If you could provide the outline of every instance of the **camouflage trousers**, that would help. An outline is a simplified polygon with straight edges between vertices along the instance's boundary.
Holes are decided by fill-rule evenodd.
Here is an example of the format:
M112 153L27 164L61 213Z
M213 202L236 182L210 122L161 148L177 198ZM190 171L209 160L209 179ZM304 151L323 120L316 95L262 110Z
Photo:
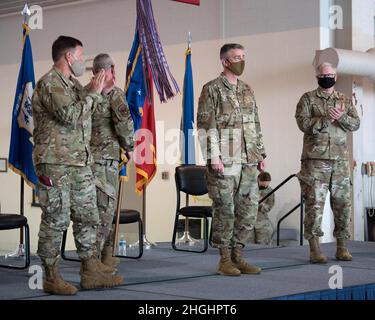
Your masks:
M262 213L258 212L257 218L255 223L254 228L250 233L249 242L255 244L265 245L269 245L271 244L272 236L274 230L271 222L268 216Z
M245 246L248 242L250 233L253 229L258 209L259 190L257 180L258 171L255 165L233 165L240 168L229 174L219 174L215 172L208 166L206 176L209 195L212 201L213 212L212 231L212 245L217 248L234 247L238 245Z
M39 199L42 210L41 224L40 225L38 247L38 253L44 265L52 265L58 260L63 232L69 227L70 219L73 221L73 231L75 243L79 257L83 259L96 255L96 234L99 221L99 216L96 204L96 195L92 172L90 167L80 167L57 165L44 164L36 166L36 171L39 178L38 186L39 190ZM51 181L54 186L48 186L48 177Z
M97 196L97 205L99 213L99 217L100 221L97 234L97 246L98 252L101 252L104 246L112 246L114 241L113 226L113 220L116 208L119 183L119 162L115 160L104 160L102 161L97 161L93 164L92 168L96 186Z
M350 172L349 161L307 160L302 162L301 170L298 175L300 181L302 193L305 203L305 210L304 233L307 240L313 237L320 237L324 235L321 226L326 198L328 190L330 193L330 202L334 217L335 228L333 234L336 238L345 240L350 239L350 234L349 227L351 216L351 191Z

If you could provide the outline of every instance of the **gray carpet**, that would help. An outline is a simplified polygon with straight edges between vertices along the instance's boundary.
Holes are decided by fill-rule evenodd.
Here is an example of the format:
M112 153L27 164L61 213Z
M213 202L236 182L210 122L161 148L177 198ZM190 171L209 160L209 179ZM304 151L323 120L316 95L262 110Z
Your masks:
M327 265L309 265L308 260L308 247L269 247L251 246L245 250L245 257L251 262L263 268L262 274L254 276L246 275L239 277L223 277L215 274L215 270L218 260L217 250L211 248L204 254L177 252L171 249L169 244L161 244L150 250L145 250L143 257L139 260L122 259L119 268L119 274L124 276L124 282L120 287L110 290L79 291L75 297L58 297L45 294L42 290L30 290L28 284L30 275L27 270L21 271L0 268L0 299L30 299L34 300L57 299L77 299L156 300L200 299L231 300L268 299L282 296L299 294L329 289L328 282L331 276L328 269L333 265L339 265L343 267L344 287L375 283L375 243L350 242L349 248L355 259L351 262L338 262L334 260L335 244L322 244L322 249L330 259ZM79 263L62 260L60 265L61 273L65 279L79 287ZM39 259L33 255L31 265L40 264ZM5 260L1 259L0 264Z

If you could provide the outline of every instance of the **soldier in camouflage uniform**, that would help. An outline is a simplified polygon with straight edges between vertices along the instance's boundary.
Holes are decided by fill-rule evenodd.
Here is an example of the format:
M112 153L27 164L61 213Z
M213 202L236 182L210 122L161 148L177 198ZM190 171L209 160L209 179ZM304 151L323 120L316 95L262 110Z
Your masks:
M317 68L318 89L304 94L297 105L296 120L300 130L304 132L304 139L301 170L298 175L305 204L305 238L310 242L310 263L326 263L327 259L322 253L319 246L319 237L323 236L321 225L327 192L330 191L330 201L335 223L334 235L337 240L337 246L336 259L345 261L349 261L353 259L346 247L345 241L350 239L349 227L351 212L351 191L350 170L348 148L348 134L359 129L360 120L351 99L334 90L337 77L336 70L328 63L324 63Z
M222 275L238 276L242 273L249 274L257 274L261 272L260 268L251 265L242 259L241 254L242 249L248 242L250 233L254 227L258 208L259 189L257 183L258 167L263 169L265 153L258 115L258 110L253 91L247 84L238 79L244 69L244 48L237 44L226 44L221 49L220 56L224 69L223 73L217 78L204 86L200 97L197 117L198 131L203 154L207 161L207 180L209 195L213 202L212 242L213 246L219 249L221 257L217 272Z
M93 64L93 72L95 76L101 70L105 70L105 83L102 94L103 96L103 101L97 104L92 117L92 134L90 147L93 155L94 161L92 168L95 179L97 194L97 201L100 221L97 236L97 246L98 250L101 254L101 260L106 265L116 267L120 259L112 257L113 247L113 220L116 207L119 184L119 171L120 149L121 147L128 156L134 147L134 131L133 122L128 105L126 100L124 91L115 86L115 65L113 59L107 54L100 54L95 57ZM86 86L86 91L90 88Z
M38 81L33 96L33 117L35 125L33 136L34 140L33 159L38 177L39 200L43 211L39 234L38 253L46 272L46 279L43 285L44 292L65 295L71 295L77 292L76 288L63 280L58 271L58 263L62 234L68 228L71 216L73 223L73 232L78 254L82 261L81 272L81 287L87 289L99 287L110 287L122 283L122 277L112 276L113 269L104 265L97 259L96 240L96 233L99 220L99 216L96 204L96 195L94 181L90 166L92 159L89 147L91 134L91 118L94 104L102 101L101 93L104 82L104 71L100 72L92 81L88 95L83 95L83 89L79 83L72 75L79 76L83 74L85 68L82 43L78 40L70 37L60 36L54 43L52 47L52 55L54 63L54 67Z
M271 222L268 216L268 214L274 206L275 199L275 195L273 194L260 204L259 204L257 217L253 231L251 232L250 241L252 243L263 245L271 245L272 235L274 230ZM263 199L266 196L274 190L269 186L271 179L271 175L267 172L263 172L258 175L259 195L259 200Z

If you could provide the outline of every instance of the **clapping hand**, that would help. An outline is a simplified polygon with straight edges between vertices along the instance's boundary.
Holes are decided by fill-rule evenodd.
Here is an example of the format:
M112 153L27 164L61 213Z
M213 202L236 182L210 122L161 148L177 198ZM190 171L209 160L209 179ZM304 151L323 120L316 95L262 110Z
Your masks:
M331 119L331 122L337 121L338 120L344 115L345 111L345 105L343 100L341 100L341 106L337 108L335 108L329 109L329 115Z

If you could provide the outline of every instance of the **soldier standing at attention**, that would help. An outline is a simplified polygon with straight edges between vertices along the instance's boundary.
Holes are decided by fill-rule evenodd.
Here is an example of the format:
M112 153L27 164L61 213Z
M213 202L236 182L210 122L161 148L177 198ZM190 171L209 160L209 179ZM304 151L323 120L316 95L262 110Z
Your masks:
M120 263L119 259L112 256L114 238L112 229L114 214L116 209L117 197L119 185L119 179L120 147L123 149L129 159L134 146L134 129L133 122L128 105L126 100L124 91L115 86L116 78L114 60L107 54L98 54L93 61L93 73L95 77L101 70L105 70L105 81L102 93L103 98L103 102L98 102L92 117L92 134L90 146L94 161L92 168L95 179L97 194L97 201L100 221L97 236L97 247L104 265L115 267ZM90 91L90 85L84 89Z
M53 44L52 48L53 68L38 81L33 96L33 116L35 121L33 159L38 177L39 198L42 209L42 215L39 234L38 253L46 272L43 288L45 292L63 295L72 295L77 292L77 288L63 280L58 270L58 263L62 234L68 228L71 216L73 223L73 231L77 252L81 260L81 288L90 289L101 287L112 287L122 282L122 277L111 275L113 269L102 264L97 258L96 237L99 220L94 180L91 169L92 157L89 149L91 134L91 118L94 104L102 102L101 93L103 89L105 77L104 71L99 72L91 81L90 89L88 95L83 95L83 88L80 84L72 75L79 77L85 72L82 43L78 40L70 37L60 36Z
M326 263L327 259L321 252L318 238L324 235L321 229L321 225L327 192L330 191L330 202L334 217L335 227L333 235L337 240L336 260L349 261L353 259L346 247L346 240L350 239L349 225L351 214L351 193L350 170L348 146L348 134L359 129L360 125L360 120L351 99L333 89L337 79L336 69L329 63L324 63L317 68L317 77L319 88L313 91L304 94L298 103L295 118L300 129L304 134L304 138L301 169L298 175L305 204L305 211L304 234L310 245L310 263Z
M242 257L242 250L249 240L250 233L254 226L258 209L259 191L257 181L258 169L263 170L264 166L265 153L258 113L258 108L251 87L237 78L243 73L245 65L244 46L237 44L226 44L221 48L220 57L224 69L221 75L204 86L200 97L197 117L198 131L203 154L207 161L207 180L209 195L213 202L212 242L213 246L219 249L221 257L217 271L219 275L236 276L242 274L257 274L261 273L261 268L248 264Z

